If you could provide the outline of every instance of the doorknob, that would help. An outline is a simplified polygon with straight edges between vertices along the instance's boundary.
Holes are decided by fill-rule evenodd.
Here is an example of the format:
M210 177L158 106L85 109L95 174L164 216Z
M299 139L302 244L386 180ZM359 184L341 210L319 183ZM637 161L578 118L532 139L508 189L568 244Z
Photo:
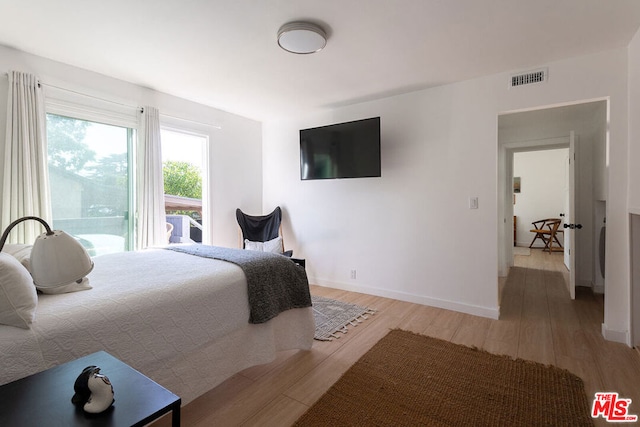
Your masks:
M563 226L566 230L566 228L575 229L581 229L583 227L582 224L563 224Z

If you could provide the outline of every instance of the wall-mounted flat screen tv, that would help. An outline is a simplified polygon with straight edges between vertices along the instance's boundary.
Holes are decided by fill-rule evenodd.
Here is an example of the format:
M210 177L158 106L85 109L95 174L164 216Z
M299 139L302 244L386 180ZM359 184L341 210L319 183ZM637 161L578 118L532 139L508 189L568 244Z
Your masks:
M300 171L302 180L377 177L381 177L380 122L380 117L372 118L307 129L300 130Z

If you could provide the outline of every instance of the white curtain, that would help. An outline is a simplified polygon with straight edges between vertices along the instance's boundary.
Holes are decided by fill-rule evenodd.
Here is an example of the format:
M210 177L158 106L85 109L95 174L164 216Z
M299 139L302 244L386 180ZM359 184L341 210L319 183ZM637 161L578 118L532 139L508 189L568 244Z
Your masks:
M144 107L141 134L138 140L138 147L136 175L137 189L137 249L167 244L166 219L164 204L164 190L162 165L160 123L158 109L153 107Z
M26 73L11 71L8 76L9 82L7 113L2 200L2 225L3 229L16 219L31 215L40 217L50 224L52 220L47 157L46 130L46 120L43 91L36 76ZM32 244L37 236L44 232L42 225L35 221L27 221L19 224L10 234L7 242Z

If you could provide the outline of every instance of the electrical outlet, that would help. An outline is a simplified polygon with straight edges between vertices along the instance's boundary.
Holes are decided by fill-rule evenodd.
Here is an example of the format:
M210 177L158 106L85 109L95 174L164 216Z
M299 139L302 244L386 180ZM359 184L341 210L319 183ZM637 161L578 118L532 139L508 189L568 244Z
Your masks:
M354 268L352 271L351 269L350 275L351 279L356 279L356 271Z

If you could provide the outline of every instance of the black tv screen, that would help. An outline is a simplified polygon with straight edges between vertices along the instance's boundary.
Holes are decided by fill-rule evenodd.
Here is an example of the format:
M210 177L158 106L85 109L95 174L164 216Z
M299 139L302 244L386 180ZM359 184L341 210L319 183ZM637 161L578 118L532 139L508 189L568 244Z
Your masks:
M366 119L320 127L300 130L300 171L302 180L373 177L381 177L380 132L380 117Z

